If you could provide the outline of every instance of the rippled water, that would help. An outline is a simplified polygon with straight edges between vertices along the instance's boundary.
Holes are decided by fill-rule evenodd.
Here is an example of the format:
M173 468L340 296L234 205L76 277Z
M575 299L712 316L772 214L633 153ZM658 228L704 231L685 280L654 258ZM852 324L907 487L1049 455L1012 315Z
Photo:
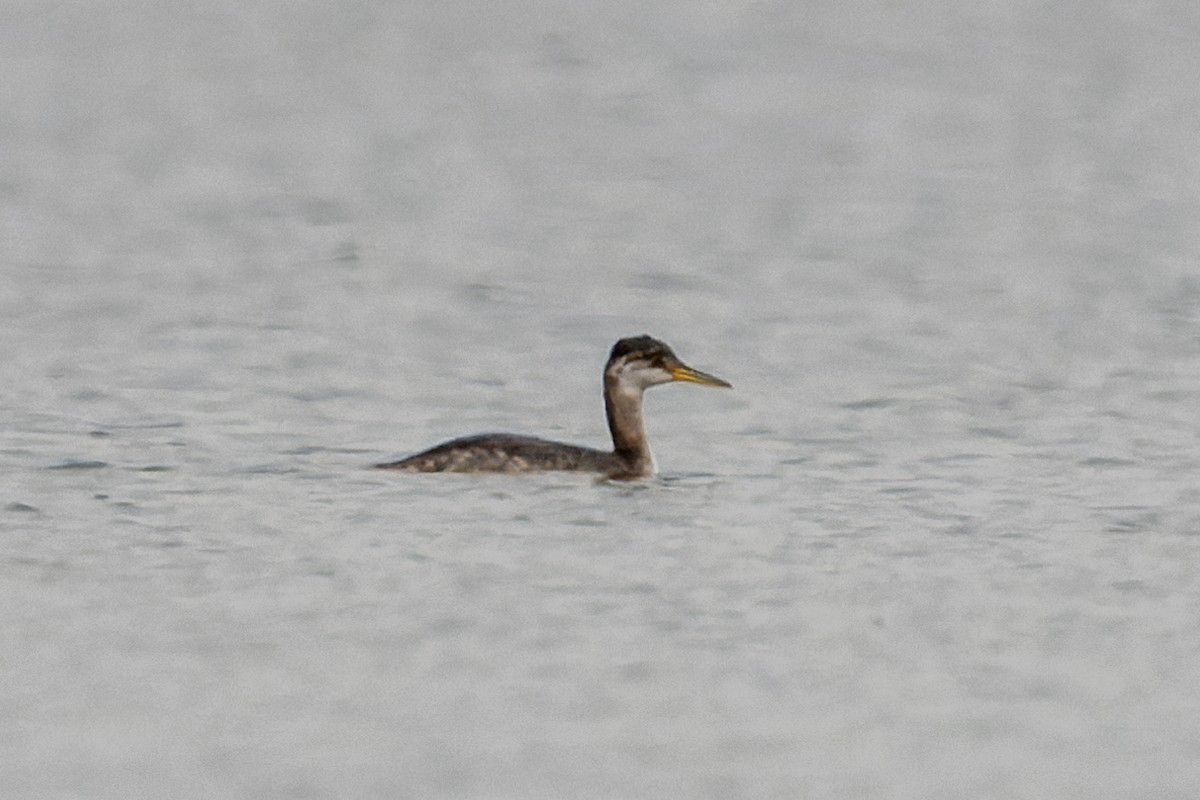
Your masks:
M319 9L271 2L186 11L131 0L91 6L4 3L0 40L0 209L5 245L0 260L0 713L0 795L7 797L864 797L1193 797L1200 784L1200 369L1197 14L1186 2L1106 8L1046 2L974 12L953 4L607 4L341 4ZM634 485L586 476L412 476L366 467L466 432L508 430L603 445L600 367L613 340L645 332L666 339L688 363L733 381L734 392L671 385L650 392L646 413L661 477Z

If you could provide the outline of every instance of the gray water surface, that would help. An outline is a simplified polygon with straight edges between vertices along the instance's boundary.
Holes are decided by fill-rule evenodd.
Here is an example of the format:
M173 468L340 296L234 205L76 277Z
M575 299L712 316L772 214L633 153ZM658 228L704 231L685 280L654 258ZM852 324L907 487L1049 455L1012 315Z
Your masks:
M1199 17L1192 3L804 3L504 3L172 4L114 0L98 4L0 3L0 567L0 797L243 798L1192 798L1200 788L1200 278ZM647 395L648 424L661 475L640 484L607 483L585 475L486 476L381 474L367 467L460 434L501 429L602 446L601 364L615 339L644 332L666 339L688 363L732 381L734 391L667 385Z

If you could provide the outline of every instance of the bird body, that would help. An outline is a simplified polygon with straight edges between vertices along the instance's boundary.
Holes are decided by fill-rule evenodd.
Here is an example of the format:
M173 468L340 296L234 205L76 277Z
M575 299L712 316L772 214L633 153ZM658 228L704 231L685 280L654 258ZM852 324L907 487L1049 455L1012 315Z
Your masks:
M675 381L684 381L714 386L731 387L728 382L685 365L664 342L644 335L622 339L614 345L604 371L604 395L606 414L613 441L613 451L606 451L527 436L503 433L489 433L457 438L401 460L377 465L377 468L413 472L486 472L579 471L598 472L615 479L638 479L654 474L655 464L646 438L642 416L643 391L652 386Z

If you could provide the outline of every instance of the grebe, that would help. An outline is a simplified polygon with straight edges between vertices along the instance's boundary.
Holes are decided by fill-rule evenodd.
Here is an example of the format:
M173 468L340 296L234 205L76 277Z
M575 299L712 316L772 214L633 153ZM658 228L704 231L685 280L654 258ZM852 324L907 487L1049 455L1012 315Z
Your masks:
M676 381L731 388L731 383L685 365L666 344L647 335L620 339L613 347L604 370L604 401L614 449L610 452L532 437L500 433L489 433L454 439L402 460L375 465L379 468L416 472L483 472L586 471L602 473L612 478L625 480L643 478L653 474L655 466L647 441L642 420L642 401L645 388Z

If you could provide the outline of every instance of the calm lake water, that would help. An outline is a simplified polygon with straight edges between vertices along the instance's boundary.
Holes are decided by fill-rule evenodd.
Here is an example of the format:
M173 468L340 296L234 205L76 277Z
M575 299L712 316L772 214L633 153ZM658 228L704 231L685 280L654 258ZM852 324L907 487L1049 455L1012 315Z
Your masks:
M51 3L0 2L0 526L0 794L6 798L1193 798L1200 789L1200 146L1200 14L1193 3L839 3L565 3L248 3L186 8L151 2ZM615 339L644 332L667 340L688 363L732 381L733 392L669 385L647 395L647 420L661 476L630 485L579 476L392 475L366 468L459 434L504 429L599 446L606 442L599 371Z

